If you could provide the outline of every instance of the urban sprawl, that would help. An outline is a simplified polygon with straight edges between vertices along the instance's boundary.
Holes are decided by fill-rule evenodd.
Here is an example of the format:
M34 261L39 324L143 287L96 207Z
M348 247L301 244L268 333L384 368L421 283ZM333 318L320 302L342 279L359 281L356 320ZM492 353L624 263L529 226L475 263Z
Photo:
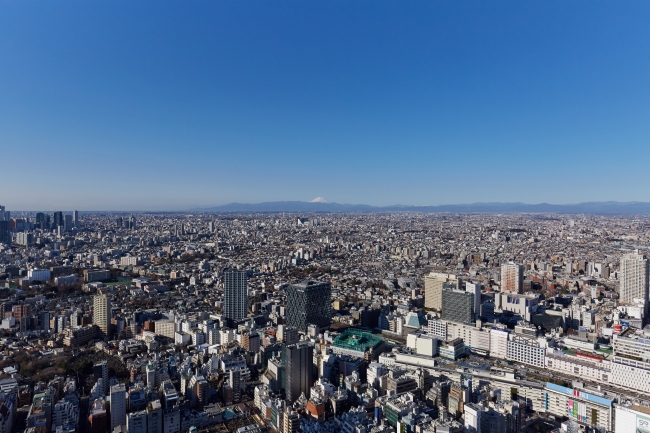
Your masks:
M320 213L205 213L11 212L0 205L0 432L67 433L305 432L384 433L650 432L650 328L648 324L650 217L536 214Z

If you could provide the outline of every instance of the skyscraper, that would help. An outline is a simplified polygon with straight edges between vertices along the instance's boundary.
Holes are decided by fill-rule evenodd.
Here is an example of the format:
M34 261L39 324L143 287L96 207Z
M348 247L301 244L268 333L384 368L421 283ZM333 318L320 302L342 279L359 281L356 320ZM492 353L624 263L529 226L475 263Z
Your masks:
M428 308L440 311L442 307L442 294L443 284L450 282L455 283L456 287L460 289L462 285L462 280L455 275L443 273L439 273L431 272L430 274L425 276L425 307Z
M67 231L71 231L73 227L73 216L68 214L67 213L64 217L64 230Z
M501 265L501 291L504 292L523 293L523 276L524 272L523 265L517 264L513 262Z
M480 313L481 297L482 284L479 282L466 282L465 287L466 291L470 293L474 296L474 313L477 317Z
M313 384L313 347L306 342L283 346L282 357L282 364L283 370L282 379L286 400L292 403L303 393L309 397L310 388Z
M8 221L0 220L0 243L4 243L7 244L11 243L11 237L9 231L9 223Z
M247 314L248 293L247 292L247 279L246 272L233 269L229 269L224 272L224 318L231 322L235 322L244 319Z
M444 320L471 325L475 323L474 310L474 306L475 298L473 293L465 291L446 288L442 290L442 303L441 318Z
M637 252L623 255L620 261L620 273L621 271L620 281L619 298L621 302L631 303L635 299L643 298L648 302L649 288L649 262L645 255L640 254Z
M111 430L112 432L116 427L126 425L126 390L124 384L118 384L112 386L110 389L110 404L111 420L110 424Z
M109 336L109 330L111 319L111 303L109 298L105 294L95 295L93 301L93 324L97 325L101 330L104 336Z
M322 328L328 327L331 323L332 313L331 288L330 283L307 280L300 283L290 285L287 289L286 325L295 327L302 332L306 332L308 325L312 324Z
M53 219L53 229L64 225L63 213L60 211L56 211L58 212L54 212Z
M79 215L77 210L76 209L73 213L73 223L75 227L78 226L79 226Z

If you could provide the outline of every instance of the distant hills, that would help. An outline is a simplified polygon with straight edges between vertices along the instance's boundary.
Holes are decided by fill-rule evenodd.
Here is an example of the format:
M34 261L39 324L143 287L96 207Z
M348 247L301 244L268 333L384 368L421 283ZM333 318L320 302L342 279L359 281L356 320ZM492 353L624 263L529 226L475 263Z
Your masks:
M492 202L488 203L457 204L430 206L397 205L385 206L375 206L359 204L342 204L324 201L320 196L317 200L308 202L294 201L265 202L256 204L234 203L214 207L193 209L194 211L215 212L369 212L415 212L434 213L438 212L459 213L542 213L575 214L618 215L650 214L650 202L588 202L561 205L544 203L538 204Z

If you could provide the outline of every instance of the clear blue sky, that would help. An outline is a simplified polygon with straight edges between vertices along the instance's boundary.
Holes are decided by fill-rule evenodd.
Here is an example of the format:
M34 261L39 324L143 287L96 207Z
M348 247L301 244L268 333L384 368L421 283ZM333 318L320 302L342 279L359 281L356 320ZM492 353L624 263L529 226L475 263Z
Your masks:
M433 205L485 201L506 201L567 203L608 200L650 202L650 2L645 1L348 1L0 1L0 203L9 209L170 210L229 203L311 199L317 196L342 203Z

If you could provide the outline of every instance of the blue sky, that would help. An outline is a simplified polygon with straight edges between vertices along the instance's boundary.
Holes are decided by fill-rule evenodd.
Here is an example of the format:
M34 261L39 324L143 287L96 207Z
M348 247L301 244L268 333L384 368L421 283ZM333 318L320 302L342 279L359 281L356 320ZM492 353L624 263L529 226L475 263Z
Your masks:
M595 1L316 1L120 1L48 2L0 0L0 203L9 209L170 210L229 203L311 199L318 196L341 203L428 205L485 201L506 201L568 203L605 200L650 201L650 4L646 1L615 2Z

